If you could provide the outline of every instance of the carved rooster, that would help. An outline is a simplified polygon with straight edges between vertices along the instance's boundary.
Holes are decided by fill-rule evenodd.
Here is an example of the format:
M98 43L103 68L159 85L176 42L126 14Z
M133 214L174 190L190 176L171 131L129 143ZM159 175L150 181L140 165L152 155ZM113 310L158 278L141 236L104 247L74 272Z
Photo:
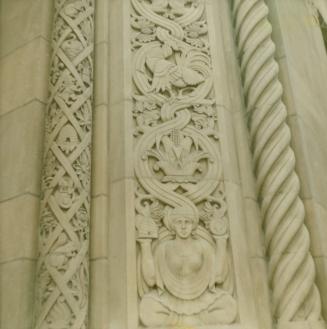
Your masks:
M189 86L196 86L205 80L207 70L208 60L204 54L196 50L191 49L187 52L175 52L174 56L176 63L168 59L173 56L173 51L171 46L166 44L154 48L147 54L146 61L146 65L153 72L152 86L152 90L159 92L163 92L168 91L172 95L172 87L183 88Z

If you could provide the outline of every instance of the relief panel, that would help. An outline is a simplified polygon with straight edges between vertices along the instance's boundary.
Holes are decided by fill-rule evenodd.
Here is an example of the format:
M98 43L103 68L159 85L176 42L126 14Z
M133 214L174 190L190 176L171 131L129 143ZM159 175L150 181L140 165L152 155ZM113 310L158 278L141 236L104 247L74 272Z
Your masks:
M223 179L217 109L213 87L213 72L208 37L206 10L204 2L197 0L131 0L132 13L130 19L132 34L131 44L133 63L132 75L134 92L133 114L135 127L134 134L134 161L136 181L135 191L136 205L137 275L140 324L146 327L177 326L186 325L204 326L239 322L237 296L233 275L233 264L229 239L229 223Z

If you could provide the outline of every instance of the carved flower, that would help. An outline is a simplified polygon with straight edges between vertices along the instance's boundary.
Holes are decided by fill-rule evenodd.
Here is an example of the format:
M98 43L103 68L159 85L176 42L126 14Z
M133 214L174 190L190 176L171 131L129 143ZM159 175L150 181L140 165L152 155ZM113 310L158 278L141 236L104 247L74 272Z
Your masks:
M78 95L82 94L82 90L81 88L70 74L66 75L62 82L62 84L58 90L58 96L62 99L63 99L67 106L71 106L77 99Z
M72 226L74 227L74 231L80 234L80 238L83 240L86 240L88 236L89 232L89 223L88 214L87 210L83 207L81 207L71 221Z
M84 36L87 40L93 40L93 32L92 34L93 28L92 21L88 19L83 21L80 26L82 32Z
M195 127L200 130L214 131L215 122L217 121L217 117L215 109L211 106L205 105L197 105L193 107L192 120L193 122Z
M79 111L76 112L76 117L80 125L87 131L89 131L91 127L92 121L91 113L87 106L85 106L85 105L81 107Z
M203 48L207 47L205 41L200 38L202 34L203 35L207 33L207 26L205 22L199 21L201 22L195 22L186 26L184 30L185 30L185 41L192 45L193 46L199 48Z
M161 14L165 17L170 19L174 19L178 16L185 14L187 6L191 6L195 7L198 6L198 0L152 0L152 6L151 6L153 11L159 14Z
M44 170L43 181L43 186L46 190L47 189L51 188L51 184L54 176L55 176L57 169L58 163L56 158L50 149L46 155L46 158Z
M76 161L74 162L73 167L81 182L84 189L88 191L89 190L90 180L89 174L90 170L90 157L89 152L85 151L84 151Z
M158 107L157 107L156 103L152 102L144 101L138 101L135 103L135 107L133 111L134 113L134 117L139 128L140 127L152 127L157 125L160 118L160 112Z
M201 35L205 34L207 31L207 27L205 23L206 22L195 22L186 26L185 29L185 30L187 37L192 38L194 39L199 37Z
M132 18L132 26L136 29L140 31L135 38L135 40L142 43L146 43L155 40L156 36L155 37L156 28L155 24L143 17L133 15Z
M52 232L53 232L55 228L56 228L58 223L51 210L47 208L45 208L42 213L41 227L40 228L41 236L46 237Z
M57 140L57 144L60 149L67 155L73 151L76 147L78 144L78 137L74 127L72 125L68 124L67 125L63 127L59 134L59 136Z

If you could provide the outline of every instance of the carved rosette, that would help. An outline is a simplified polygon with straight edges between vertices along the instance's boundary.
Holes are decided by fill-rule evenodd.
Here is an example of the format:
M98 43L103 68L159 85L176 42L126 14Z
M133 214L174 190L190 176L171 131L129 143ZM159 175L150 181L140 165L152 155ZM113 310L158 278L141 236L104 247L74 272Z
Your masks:
M230 255L226 255L226 245L228 238L228 218L222 173L217 111L213 86L211 56L208 44L208 35L205 3L199 0L131 0L133 10L131 15L132 37L131 43L133 59L134 106L133 113L135 128L134 134L135 138L134 160L136 181L136 229L138 244L138 289L140 300L140 322L146 326L181 325L188 323L188 316L194 318L194 325L229 323L236 321L237 306L234 299L233 280ZM166 241L175 239L174 217L186 222L192 221L194 238L188 240L195 246L194 259L189 261L197 263L191 280L185 275L175 275L174 269L168 274L170 258L161 257ZM211 258L217 248L219 255L213 265L209 262L201 267L201 259ZM202 250L197 247L197 240L203 240L206 247ZM218 286L216 293L207 293L210 285ZM160 282L152 278L162 275L163 288ZM224 315L218 314L217 309L227 310ZM180 288L179 280L185 284L184 290ZM222 305L217 306L219 294ZM156 295L156 291L162 289L162 294ZM160 272L161 267L162 273L152 273L156 270Z
M309 233L304 223L305 212L303 203L299 196L300 190L300 182L295 170L295 156L291 146L291 133L286 121L287 111L282 100L283 89L278 77L279 67L274 57L275 53L275 46L271 38L272 28L268 20L268 9L263 0L234 0L233 5L233 13L235 25L236 42L238 48L248 115L248 123L252 145L254 164L254 170L257 178L258 194L263 217L263 225L266 241L267 253L269 257L269 277L272 294L273 315L279 323L291 321L319 320L321 316L321 304L319 292L315 284L315 267L313 259L310 253L310 240Z
M89 240L90 202L92 100L93 76L93 26L94 0L55 0L55 4L51 66L49 88L50 93L46 115L45 145L39 241L39 258L37 270L36 315L35 328L50 329L85 329L87 325L89 270L88 258Z

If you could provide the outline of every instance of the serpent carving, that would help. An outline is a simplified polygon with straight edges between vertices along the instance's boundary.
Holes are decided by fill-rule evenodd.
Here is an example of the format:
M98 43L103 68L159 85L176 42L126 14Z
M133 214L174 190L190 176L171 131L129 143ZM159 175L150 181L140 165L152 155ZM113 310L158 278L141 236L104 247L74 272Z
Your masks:
M196 0L130 0L135 13L130 17L133 30L133 64L135 136L134 163L137 182L136 197L136 218L137 240L139 244L138 271L138 286L140 301L140 321L147 327L166 325L203 325L235 322L237 307L233 295L231 274L227 252L228 227L223 184L216 110L213 89L211 59L208 45L204 2ZM180 243L181 250L174 255L169 253L170 248ZM178 257L184 258L181 265ZM192 232L187 230L192 225Z
M275 53L275 46L271 38L272 28L268 20L268 9L263 0L233 0L233 11L236 39L240 62L243 85L246 101L249 128L252 145L254 168L257 179L258 192L263 218L263 223L267 252L269 259L269 277L272 293L273 314L278 322L293 321L319 320L321 315L321 304L319 292L315 284L315 267L313 259L310 253L310 237L304 222L305 214L303 203L299 196L300 190L300 184L298 176L295 171L295 156L291 146L291 133L286 121L287 111L282 100L283 89L278 77L279 67L274 57Z

